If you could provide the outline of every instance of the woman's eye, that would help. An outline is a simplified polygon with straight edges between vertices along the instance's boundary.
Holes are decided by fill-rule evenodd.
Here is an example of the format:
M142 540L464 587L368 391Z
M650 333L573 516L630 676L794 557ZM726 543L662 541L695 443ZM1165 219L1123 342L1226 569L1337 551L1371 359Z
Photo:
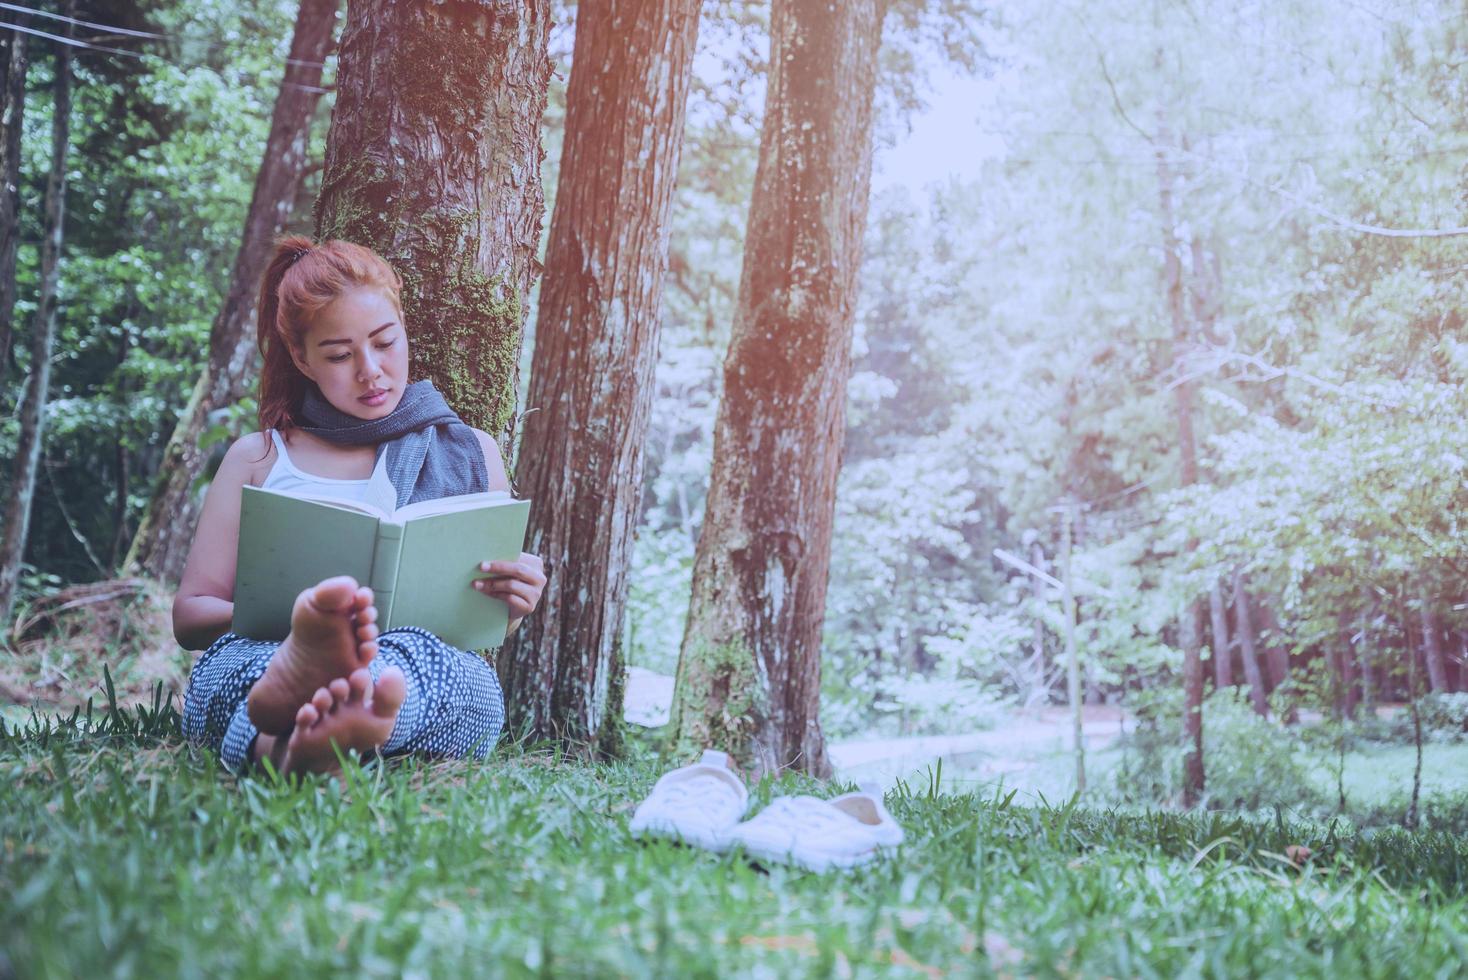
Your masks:
M349 359L351 355L349 354L344 354L330 356L326 359L332 363L340 363Z
M384 350L391 348L395 344L395 339L383 342L376 345L377 349Z

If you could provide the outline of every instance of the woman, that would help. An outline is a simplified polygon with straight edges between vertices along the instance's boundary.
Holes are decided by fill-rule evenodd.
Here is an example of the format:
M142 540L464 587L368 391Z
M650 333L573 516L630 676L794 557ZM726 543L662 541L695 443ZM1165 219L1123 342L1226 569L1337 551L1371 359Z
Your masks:
M207 494L173 610L175 636L187 649L207 648L191 672L183 716L186 735L218 751L225 766L236 771L266 757L283 773L335 769L338 749L483 758L504 724L503 695L493 667L479 655L456 649L423 630L408 627L378 634L371 590L344 576L325 580L296 598L290 635L280 644L228 633L232 617L242 486L251 485L354 500L388 491L399 503L510 488L495 440L460 421L427 380L408 385L408 340L402 320L399 278L382 258L360 245L293 237L281 240L261 286L257 328L262 358L258 431L232 444ZM510 629L537 606L546 581L539 557L523 553L516 562L484 562L485 579L466 578L464 585L509 605Z

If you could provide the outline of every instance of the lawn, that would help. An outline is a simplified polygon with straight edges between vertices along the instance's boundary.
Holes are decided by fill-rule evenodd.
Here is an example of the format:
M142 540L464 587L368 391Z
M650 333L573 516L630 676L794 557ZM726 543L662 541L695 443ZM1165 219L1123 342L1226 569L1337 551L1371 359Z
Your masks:
M372 975L781 976L964 975L1454 976L1468 957L1468 840L1438 832L1358 834L1308 822L1037 806L945 789L940 782L899 785L887 801L909 837L898 858L853 873L819 876L629 837L626 819L661 770L650 748L634 743L631 761L596 765L507 744L486 764L412 762L349 768L345 783L231 778L206 755L180 742L171 708L153 705L7 733L0 743L0 951L0 976L297 975L325 969ZM777 792L838 792L792 776L755 788L755 807ZM1298 868L1283 855L1294 844L1314 853Z

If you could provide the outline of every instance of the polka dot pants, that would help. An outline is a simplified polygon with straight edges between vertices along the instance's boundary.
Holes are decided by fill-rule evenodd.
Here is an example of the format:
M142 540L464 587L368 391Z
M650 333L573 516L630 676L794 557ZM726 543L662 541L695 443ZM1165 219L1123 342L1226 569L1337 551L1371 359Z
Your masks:
M405 673L407 694L391 734L379 753L384 756L418 753L432 757L484 759L498 739L504 722L504 696L494 667L481 656L452 647L424 629L409 627L387 631L378 637L379 652L368 666L375 681L387 666L397 666ZM247 767L258 730L249 721L246 702L251 688L260 679L279 644L227 633L209 647L191 670L183 715L184 734L192 741L216 751L227 768L236 773Z

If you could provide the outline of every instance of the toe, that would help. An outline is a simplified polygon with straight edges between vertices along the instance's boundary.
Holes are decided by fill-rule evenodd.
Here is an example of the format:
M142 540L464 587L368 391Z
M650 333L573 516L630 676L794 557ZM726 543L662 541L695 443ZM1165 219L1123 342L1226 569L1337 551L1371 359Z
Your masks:
M356 632L359 642L365 642L375 640L379 634L379 628L373 623L368 623L357 626Z
M331 693L328 689L323 687L318 689L313 696L310 702L320 714L325 715L330 711L334 703L334 699Z
M327 612L338 612L353 607L356 595L360 590L355 579L349 576L336 576L322 581L311 591L310 601L317 609Z
M327 687L334 701L339 702L346 701L351 692L350 686L346 678L338 678L331 681Z
M406 692L406 681L403 673L398 667L389 667L384 670L374 686L372 697L372 711L377 717L386 718L395 716L402 706Z
M374 594L371 588L364 586L355 588L353 596L353 604L354 608L358 613L371 607L374 600Z
M295 726L296 732L304 731L316 723L321 716L312 703L308 702L300 707L296 713Z
M378 611L374 604L358 611L355 618L358 625L364 625L370 623L375 623L378 617Z
M370 672L365 668L360 668L351 674L348 680L350 689L349 698L349 703L360 703L366 700L367 696L373 685Z
M379 650L377 642L373 639L372 641L360 642L358 646L358 659L360 663L365 665L375 658Z

